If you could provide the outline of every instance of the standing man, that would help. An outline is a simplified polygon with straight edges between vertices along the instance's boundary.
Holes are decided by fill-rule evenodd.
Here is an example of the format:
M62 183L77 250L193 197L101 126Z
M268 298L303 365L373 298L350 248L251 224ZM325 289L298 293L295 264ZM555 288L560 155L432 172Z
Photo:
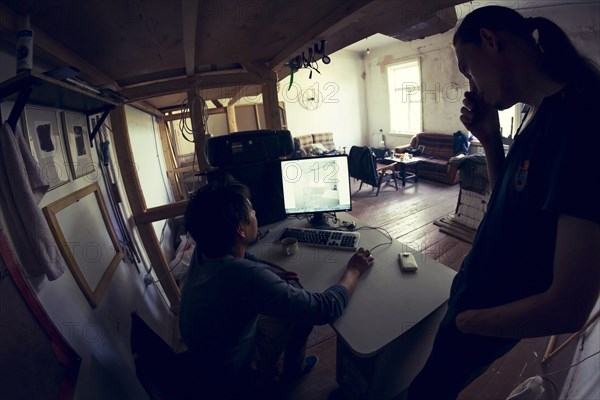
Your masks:
M496 6L478 8L467 16L457 30L453 39L459 68L471 83L461 110L461 121L482 143L487 159L492 196L472 247L452 285L448 311L439 328L430 358L407 392L410 400L453 399L494 361L515 346L521 338L538 337L576 331L584 325L600 293L600 197L589 192L589 187L600 182L600 168L595 157L582 148L597 150L600 146L598 123L600 76L598 68L579 54L559 26L544 18L525 18L512 9ZM506 158L503 150L497 110L509 108L520 101L532 107Z
M197 244L193 261L183 290L179 323L182 337L201 370L199 376L210 399L247 398L280 398L274 378L278 359L284 353L282 380L289 382L311 369L318 362L314 355L305 359L306 342L313 326L331 323L341 315L361 275L373 265L374 259L368 250L359 249L349 260L345 271L337 283L321 293L310 293L297 284L297 274L273 268L245 252L257 238L257 220L245 186L235 182L203 186L190 201L185 216L186 228Z

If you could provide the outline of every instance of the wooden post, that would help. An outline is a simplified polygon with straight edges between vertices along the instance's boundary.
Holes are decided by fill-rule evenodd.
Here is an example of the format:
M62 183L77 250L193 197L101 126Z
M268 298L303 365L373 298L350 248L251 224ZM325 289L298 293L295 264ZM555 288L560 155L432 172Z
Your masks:
M600 310L598 310L586 323L580 330L574 333L570 336L557 348L553 349L555 342L556 336L551 336L544 355L541 362L544 363L548 361L556 354L561 351L573 340L578 337L583 333L594 323L600 318Z
M228 105L226 109L227 124L229 133L232 133L237 132L237 121L235 112L235 108L232 104L231 106Z
M282 123L278 104L277 81L276 75L273 71L269 80L262 86L262 93L265 117L266 129L277 130L282 129Z
M204 106L205 104L201 97L197 94L195 89L190 89L188 92L188 101L189 113L194 139L196 156L200 173L205 173L208 169L208 163L205 156L206 134L205 118L204 111ZM204 184L206 183L206 176L200 176L200 182Z
M175 160L175 155L172 146L170 138L166 128L166 123L165 119L161 119L158 123L163 153L167 169L167 174L172 192L178 201L185 199L185 197L182 192L181 189L177 183L177 177L174 171L176 167Z

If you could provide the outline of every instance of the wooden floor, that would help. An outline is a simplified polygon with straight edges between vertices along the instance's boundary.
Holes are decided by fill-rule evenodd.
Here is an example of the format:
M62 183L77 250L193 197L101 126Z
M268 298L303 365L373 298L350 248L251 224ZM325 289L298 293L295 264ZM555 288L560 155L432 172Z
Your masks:
M384 227L396 239L426 254L441 263L457 271L463 259L471 247L470 243L465 242L441 232L432 222L455 211L458 197L459 185L450 186L430 181L422 180L417 183L408 182L406 187L396 191L393 186L383 186L378 196L367 186L358 191L358 184L353 181L353 210L350 214L371 226ZM460 394L459 400L505 400L512 390L520 383L529 377L563 369L569 366L575 349L575 341L542 367L541 360L546 348L548 338L522 340L511 352L499 359L481 376ZM335 379L336 336L332 329L328 326L314 328L309 340L307 354L316 354L320 359L314 370L301 379L290 391L287 400L325 400L337 386ZM549 376L556 386L556 391L550 382L546 384L546 391L539 400L557 399L567 373L567 371ZM557 346L569 335L564 335L557 338Z

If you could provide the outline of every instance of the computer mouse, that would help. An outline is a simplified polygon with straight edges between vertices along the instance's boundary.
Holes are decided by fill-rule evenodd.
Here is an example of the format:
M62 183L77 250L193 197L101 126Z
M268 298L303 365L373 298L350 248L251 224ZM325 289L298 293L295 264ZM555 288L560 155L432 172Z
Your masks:
M354 230L356 227L356 222L354 221L350 221L347 226L346 226L348 230Z

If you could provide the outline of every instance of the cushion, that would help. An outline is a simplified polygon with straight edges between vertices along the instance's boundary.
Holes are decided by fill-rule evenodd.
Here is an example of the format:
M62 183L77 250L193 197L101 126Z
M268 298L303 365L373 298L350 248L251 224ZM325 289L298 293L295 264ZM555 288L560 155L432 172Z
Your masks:
M307 145L310 144L314 143L313 136L310 134L306 134L308 135L303 135L295 137L294 138L294 142L296 146L297 144L297 148L302 148Z
M312 154L319 154L328 153L329 151L329 150L324 144L320 143L315 143L313 144L312 145Z
M335 144L333 138L333 133L328 132L326 133L318 133L312 134L313 142L314 143L320 143L324 145L328 150L332 150L335 149Z

